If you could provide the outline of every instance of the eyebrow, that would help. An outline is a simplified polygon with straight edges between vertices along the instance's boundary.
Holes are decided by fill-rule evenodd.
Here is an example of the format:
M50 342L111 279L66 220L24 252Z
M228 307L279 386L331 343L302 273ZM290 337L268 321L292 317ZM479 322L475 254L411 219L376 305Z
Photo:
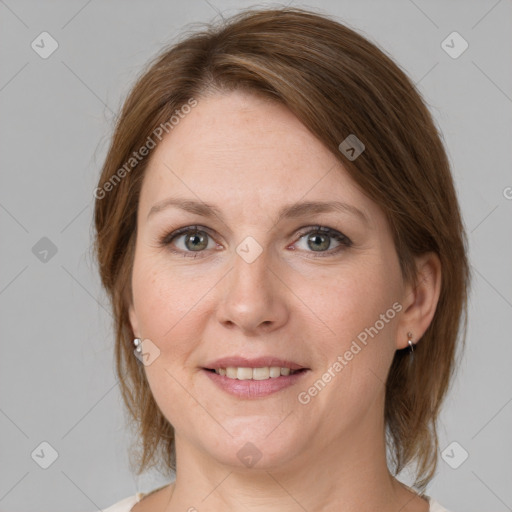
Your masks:
M283 206L277 216L276 224L284 219L297 218L316 214L334 212L349 213L361 219L365 224L369 225L370 223L368 218L364 212L352 205L338 201L316 202L310 201L309 202L295 203ZM175 197L169 197L155 204L149 211L147 218L170 207L176 207L191 213L208 218L217 217L224 222L223 216L220 210L215 206L205 202Z

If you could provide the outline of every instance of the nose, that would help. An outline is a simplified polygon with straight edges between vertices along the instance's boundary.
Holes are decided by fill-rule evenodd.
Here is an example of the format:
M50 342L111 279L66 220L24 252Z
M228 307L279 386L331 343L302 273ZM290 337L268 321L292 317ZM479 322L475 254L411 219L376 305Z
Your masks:
M247 336L270 332L283 326L289 319L289 292L282 279L277 268L273 267L268 251L264 250L252 263L247 261L236 252L233 256L233 267L224 280L224 284L221 288L219 302L217 309L217 319L225 327L231 329L237 328Z

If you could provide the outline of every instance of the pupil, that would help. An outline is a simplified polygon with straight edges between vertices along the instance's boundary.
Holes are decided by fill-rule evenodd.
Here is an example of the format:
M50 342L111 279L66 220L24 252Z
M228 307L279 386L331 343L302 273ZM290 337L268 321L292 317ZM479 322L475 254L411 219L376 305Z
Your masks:
M187 248L192 250L201 249L205 248L207 246L207 242L205 245L205 237L199 234L200 233L194 233L196 234L190 236L187 241Z
M330 243L327 237L323 235L316 234L311 236L310 241L314 240L313 245L309 244L312 249L319 248L326 249L329 247ZM324 242L322 245L322 238Z

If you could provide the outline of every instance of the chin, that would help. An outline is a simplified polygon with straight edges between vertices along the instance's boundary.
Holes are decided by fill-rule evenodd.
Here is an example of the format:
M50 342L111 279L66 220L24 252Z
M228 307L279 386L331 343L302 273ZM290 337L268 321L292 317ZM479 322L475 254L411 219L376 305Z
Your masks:
M284 430L278 434L275 426L279 423L274 420L272 429L260 428L256 429L240 428L237 434L232 437L224 431L223 439L216 438L211 440L211 444L206 444L204 437L201 444L204 450L220 463L240 469L240 468L268 470L282 467L290 462L300 450L299 444L309 437L298 431L295 436L291 431Z

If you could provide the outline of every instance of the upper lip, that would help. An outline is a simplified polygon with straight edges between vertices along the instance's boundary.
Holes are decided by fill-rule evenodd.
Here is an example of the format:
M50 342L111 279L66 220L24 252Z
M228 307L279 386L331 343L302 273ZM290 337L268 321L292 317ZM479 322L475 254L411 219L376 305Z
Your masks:
M233 367L260 368L265 367L273 367L289 368L292 370L298 370L306 367L292 361L272 356L266 356L254 358L246 358L238 356L227 356L208 363L205 366L206 369L215 369Z

